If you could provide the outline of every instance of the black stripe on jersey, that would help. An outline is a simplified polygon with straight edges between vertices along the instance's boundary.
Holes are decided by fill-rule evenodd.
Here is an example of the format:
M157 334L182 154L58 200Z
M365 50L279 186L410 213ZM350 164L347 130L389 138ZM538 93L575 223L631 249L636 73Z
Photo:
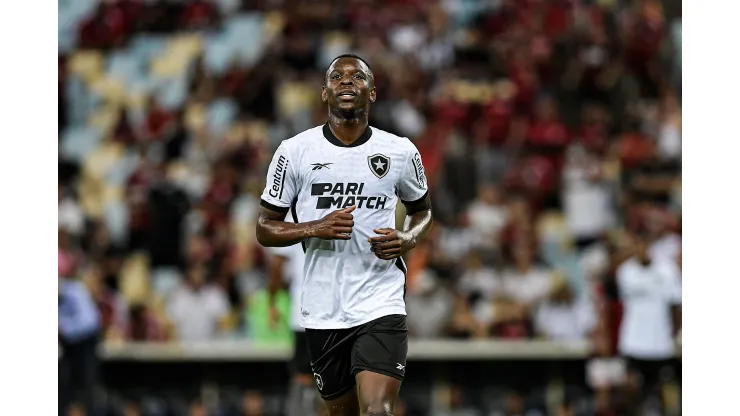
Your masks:
M260 205L266 208L279 213L286 214L287 214L290 209L290 207L280 207L272 204L268 202L263 199L261 199Z
M412 157L412 162L414 166L415 176L416 174L417 182L421 185L422 185L422 181L420 175L419 177L420 166L417 165L417 161L415 156L413 159Z
M402 258L398 257L395 262L396 267L397 267L401 270L404 275L404 280L406 281L407 269L405 264ZM406 294L407 286L406 288L406 283L405 281L404 284L404 290L403 297L405 298Z
M372 129L368 126L362 134L353 142L349 144L345 144L334 135L329 126L327 122L323 127L323 134L326 139L332 144L339 147L354 147L359 146L367 142L371 138L372 134Z
M296 201L294 201L290 208L291 212L293 218L295 223L298 224L299 222L297 216L296 205ZM306 246L305 241L301 241L301 245L304 253L306 252Z
M404 201L402 198L401 201L406 208L407 206L407 215L410 215L416 212L410 212L408 211L408 207L418 205L422 202L427 198L429 191L428 193L428 189L421 197L416 200L412 201Z
M280 190L279 194L278 199L282 199L282 196L284 188L285 179L288 173L289 166L289 162L286 161L286 163L284 171L283 171L281 180L280 185Z

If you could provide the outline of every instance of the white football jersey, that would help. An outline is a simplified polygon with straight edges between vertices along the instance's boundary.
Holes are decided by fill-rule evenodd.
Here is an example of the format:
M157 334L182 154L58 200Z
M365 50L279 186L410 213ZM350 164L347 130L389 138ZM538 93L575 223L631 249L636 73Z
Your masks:
M671 305L681 305L681 272L677 265L669 261L654 261L645 266L635 258L631 258L620 265L616 272L617 283L624 310L624 315L621 323L619 341L619 350L621 354L635 358L648 360L670 358L675 353L675 345L672 334L673 324L671 313Z
M410 140L370 127L352 145L346 145L334 136L326 124L303 132L281 143L274 155L267 174L267 182L262 197L262 206L278 212L291 212L295 221L301 223L317 220L336 210L355 205L353 234L351 240L325 240L310 238L301 242L306 254L301 302L301 324L304 328L327 329L350 328L387 315L406 314L404 298L406 268L402 259L381 260L372 253L368 238L376 236L375 228L395 228L395 211L398 200L409 203L424 199L427 193L427 183L420 155Z

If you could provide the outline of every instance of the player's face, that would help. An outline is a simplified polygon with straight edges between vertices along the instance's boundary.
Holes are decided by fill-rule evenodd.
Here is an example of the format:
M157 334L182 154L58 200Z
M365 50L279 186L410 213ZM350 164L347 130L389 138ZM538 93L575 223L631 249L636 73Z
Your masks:
M376 94L369 69L363 62L354 58L341 58L334 62L328 70L326 78L326 84L322 89L322 101L328 104L331 109L335 109L345 112L351 112L367 108L369 103L375 102Z

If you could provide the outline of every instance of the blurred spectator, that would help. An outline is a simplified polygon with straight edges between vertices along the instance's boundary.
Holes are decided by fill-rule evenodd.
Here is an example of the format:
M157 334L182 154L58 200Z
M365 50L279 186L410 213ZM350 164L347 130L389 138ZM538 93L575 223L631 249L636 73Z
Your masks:
M648 250L651 259L657 261L664 260L668 262L675 262L681 250L681 237L674 231L676 219L666 212L660 209L654 208L650 208L646 215L646 228L648 229L650 242Z
M182 255L184 247L184 221L190 207L187 195L174 183L172 169L164 180L160 181L155 180L149 184L147 215L149 223L147 239L150 263L153 268L166 267L178 267L183 265Z
M582 296L576 296L568 285L563 285L547 300L537 307L534 318L534 328L537 334L547 339L563 341L587 341L596 324L596 313L590 300Z
M218 10L216 5L210 0L194 0L187 3L180 17L180 23L182 27L189 29L200 29L207 28L215 24L218 18Z
M228 300L223 290L216 285L207 283L207 271L203 265L192 264L188 267L185 279L172 294L167 306L167 314L174 327L176 338L181 341L202 341L215 338L226 325L229 312L228 305Z
M293 333L290 327L290 322L287 318L290 316L291 306L289 295L285 290L280 290L275 294L274 305L274 310L269 299L270 295L267 290L261 289L250 296L246 309L246 316L247 328L252 339L258 342L263 342L283 344L289 344L292 339ZM277 321L273 321L273 313L284 318Z
M209 414L208 410L206 406L200 399L195 399L197 400L192 401L189 407L189 416L208 416Z
M101 318L91 293L83 283L75 278L76 268L69 268L66 275L59 275L58 312L58 319L59 341L61 349L61 357L59 363L59 406L60 410L66 409L73 401L79 401L85 411L90 414L95 415L97 411L95 392L99 378L98 369L99 365L97 351L101 327Z
M512 258L513 262L502 274L501 280L502 286L499 297L500 304L497 308L512 310L512 317L504 322L499 323L493 331L498 336L506 338L526 338L533 335L531 319L538 305L557 291L564 285L564 281L551 270L534 264L534 252L527 241L521 241L514 244Z
M663 160L680 160L681 156L682 143L681 130L681 108L677 98L673 92L669 92L664 95L662 100L660 112L660 129L658 134L657 143L658 153Z
M127 315L127 306L125 300L120 293L106 285L104 278L103 270L99 267L92 267L89 272L86 279L86 283L92 297L97 306L100 319L100 334L105 338L113 338L118 336L118 332L125 326L125 322Z
M63 228L69 233L75 236L80 236L84 230L85 222L85 216L80 206L60 182L58 189L58 220L59 228Z
M620 403L619 393L626 383L627 375L626 363L622 357L614 356L612 353L608 335L605 331L595 333L594 342L594 356L587 362L586 373L586 384L595 391L594 404L594 414L598 416L611 416L619 414L619 409L624 409L624 403Z
M166 340L166 334L163 327L148 306L144 304L138 303L130 306L123 332L124 339L128 341L139 342L153 342Z
M575 240L576 246L582 249L597 241L605 231L615 225L615 220L612 208L616 205L608 185L603 177L601 162L595 154L583 146L575 144L568 149L565 165L563 169L563 206L569 233Z
M500 234L507 221L506 214L506 209L502 199L501 190L496 187L488 184L480 189L477 198L468 209L467 215L470 223L470 228L477 234L477 238L481 246L486 247L498 247Z
M240 414L242 416L264 416L264 404L262 395L256 391L248 391L244 393L242 401L242 410Z
M419 338L436 338L442 336L449 323L449 319L453 309L454 299L452 294L440 284L438 279L434 276L433 271L424 270L417 277L415 290L407 295L406 300L408 311L408 324L410 335Z
M619 340L619 353L628 360L631 375L636 378L638 385L633 387L639 390L638 399L643 400L648 395L656 392L662 376L662 371L676 351L675 335L680 327L680 312L681 294L680 271L675 261L650 258L646 235L639 235L635 243L636 247L634 256L621 264L617 270L617 283L620 297L624 306L624 315L621 325Z
M474 406L466 402L466 398L462 389L457 386L452 386L449 392L449 399L448 397L449 404L447 405L449 410L439 410L432 413L435 416L477 416L481 415L480 411Z

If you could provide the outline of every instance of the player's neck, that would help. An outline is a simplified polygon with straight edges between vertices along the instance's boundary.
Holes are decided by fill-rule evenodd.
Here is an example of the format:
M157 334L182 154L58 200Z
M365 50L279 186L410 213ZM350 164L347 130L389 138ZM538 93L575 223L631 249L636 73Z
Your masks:
M328 120L328 124L334 136L346 145L350 145L363 135L368 126L368 119L366 113L355 118L345 118L335 115L330 112Z

